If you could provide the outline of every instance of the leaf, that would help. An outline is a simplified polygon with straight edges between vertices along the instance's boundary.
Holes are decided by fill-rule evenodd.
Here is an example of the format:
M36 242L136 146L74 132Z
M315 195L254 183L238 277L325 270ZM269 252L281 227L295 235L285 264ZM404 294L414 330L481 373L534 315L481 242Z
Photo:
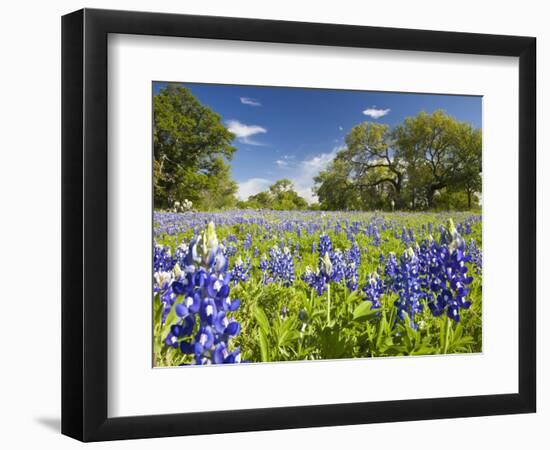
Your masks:
M154 317L154 321L155 327L158 326L160 327L162 316L163 306L158 294L154 296L153 303Z
M279 340L279 346L287 346L289 345L294 341L300 338L300 333L296 330L288 330L290 331L285 331Z
M453 341L456 342L460 341L461 338L463 333L463 328L461 323L459 323L456 327L454 332L453 335Z
M379 310L375 309L371 309L371 303L369 302L364 302L355 308L355 309L353 313L353 320L360 321L364 321L371 317L373 315Z
M162 346L162 341L159 339L154 339L153 348L153 353L157 355L161 352Z
M382 345L382 340L385 335L386 326L387 324L386 319L384 313L378 327L378 331L376 339L376 346L379 347Z
M420 346L422 347L416 349L411 352L411 355L427 355L432 354L434 353L434 349L429 347L424 346Z
M443 349L444 349L445 345L446 333L446 320L445 322L446 317L444 317L443 320L441 320L439 321L440 325L440 348Z
M280 323L280 330L277 338L277 342L279 347L285 346L291 344L294 340L298 339L300 335L296 329L295 331L296 324L295 320L288 318Z
M254 312L254 316L260 328L267 337L268 335L269 337L271 328L267 317L265 313L261 307L257 306Z
M474 343L474 341L473 337L469 336L464 336L459 339L455 339L452 344L449 350L451 352L458 352L465 351L467 345L470 345Z
M268 362L270 361L268 340L266 336L262 330L260 329L259 331L258 329L260 348L261 356L261 360L264 362Z
M321 347L322 353L324 358L330 359L334 359L342 357L346 350L346 341L340 339L340 335L339 330L335 330L328 327L323 329L320 336L321 340Z

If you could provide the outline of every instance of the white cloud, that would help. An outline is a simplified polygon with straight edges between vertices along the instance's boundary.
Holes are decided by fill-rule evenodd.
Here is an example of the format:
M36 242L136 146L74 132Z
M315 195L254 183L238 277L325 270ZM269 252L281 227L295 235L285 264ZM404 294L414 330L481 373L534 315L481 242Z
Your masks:
M280 168L287 168L295 165L295 155L284 154L281 158L275 161L276 165Z
M303 197L309 203L317 202L317 196L313 193L314 177L321 171L327 168L337 154L344 147L334 147L332 151L316 155L306 160L301 161L296 168L296 172L293 177L290 177L294 184L295 188L299 195Z
M363 114L370 117L374 119L377 119L386 115L390 112L390 109L379 109L374 106L373 107L365 109L363 112Z
M228 120L227 123L229 130L233 133L239 138L244 138L252 136L256 134L262 133L266 133L267 131L266 129L260 126L256 125L247 125L242 123L237 120Z
M267 129L261 126L257 125L250 125L244 124L236 120L228 120L226 123L228 127L229 131L235 134L238 139L244 143L251 145L262 145L262 144L251 139L250 138L255 135L267 133Z
M243 200L247 200L249 196L256 194L267 189L272 183L270 180L262 178L251 178L243 182L238 183L238 194L239 199Z
M343 131L344 130L342 126L340 126L338 127L339 131Z
M295 155L283 155L281 159L274 161L279 168L285 168L285 173L284 178L290 179L294 186L295 191L309 203L314 203L318 201L317 196L313 193L314 178L319 172L327 168L339 151L345 147L339 146L335 146L331 151L315 155L307 159L301 161L295 160ZM242 200L247 200L249 196L259 193L268 189L271 184L277 179L282 178L280 174L272 180L264 178L251 178L238 184L238 197Z
M302 166L303 170L307 173L316 173L320 171L325 169L328 165L335 157L338 152L342 148L336 147L330 152L326 153L322 153L311 158L307 160L302 161Z
M240 97L240 102L243 104L251 106L261 106L261 103L257 100L252 98L246 97Z

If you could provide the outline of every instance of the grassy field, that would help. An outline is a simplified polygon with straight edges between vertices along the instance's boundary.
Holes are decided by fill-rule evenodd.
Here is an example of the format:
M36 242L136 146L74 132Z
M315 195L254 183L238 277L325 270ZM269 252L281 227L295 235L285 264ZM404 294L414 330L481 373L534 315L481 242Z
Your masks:
M481 352L482 324L481 216L470 213L394 213L235 211L212 213L172 213L155 211L154 292L154 366L222 363L306 360Z

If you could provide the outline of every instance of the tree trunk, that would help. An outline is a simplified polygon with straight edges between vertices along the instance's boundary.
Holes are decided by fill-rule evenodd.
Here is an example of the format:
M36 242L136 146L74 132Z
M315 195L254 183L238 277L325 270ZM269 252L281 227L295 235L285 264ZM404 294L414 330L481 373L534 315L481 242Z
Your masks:
M440 183L431 184L428 188L427 198L428 202L428 207L432 209L435 193L436 191L445 187L446 187L446 184L442 182L438 182Z
M397 182L393 185L395 190L395 198L396 196L395 202L398 208L398 209L402 209L401 195L402 181L402 175L398 174L397 175Z
M433 200L435 192L435 189L434 189L430 186L428 189L427 197L428 207L430 209L432 208L433 204Z

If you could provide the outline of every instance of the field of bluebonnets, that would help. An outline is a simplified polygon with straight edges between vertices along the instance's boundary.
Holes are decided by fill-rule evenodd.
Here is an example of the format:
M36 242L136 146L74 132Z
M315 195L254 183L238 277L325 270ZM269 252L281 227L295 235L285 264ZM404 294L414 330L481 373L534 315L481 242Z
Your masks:
M154 212L154 366L307 360L480 352L482 344L482 283L481 216L466 212L426 213L401 213L233 210L224 212Z

